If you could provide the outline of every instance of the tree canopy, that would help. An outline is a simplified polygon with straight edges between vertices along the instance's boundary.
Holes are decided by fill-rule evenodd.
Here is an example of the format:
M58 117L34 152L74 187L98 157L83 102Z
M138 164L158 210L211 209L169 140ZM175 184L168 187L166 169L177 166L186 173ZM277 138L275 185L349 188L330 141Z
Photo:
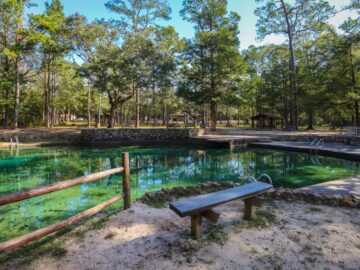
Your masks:
M304 127L310 129L327 124L334 128L349 125L360 126L360 18L347 18L337 29L328 21L344 9L353 10L360 15L360 5L358 0L352 0L338 11L325 0L255 0L258 6L254 13L257 17L257 38L261 40L270 35L283 35L286 40L283 44L253 45L241 52L238 26L241 19L238 13L229 11L227 0L184 0L179 16L194 27L194 36L182 38L168 22L173 14L167 0L109 0L105 5L112 18L90 21L79 13L66 16L61 0L51 0L46 2L43 13L37 14L26 13L26 8L34 4L29 0L0 0L0 122L3 128L18 127L72 125L76 121L88 126L116 126L167 125L180 115L188 114L187 120L206 126L209 120L211 128L215 129L226 120L225 125L248 124L250 118L261 113L269 113L283 117L286 127L295 128Z

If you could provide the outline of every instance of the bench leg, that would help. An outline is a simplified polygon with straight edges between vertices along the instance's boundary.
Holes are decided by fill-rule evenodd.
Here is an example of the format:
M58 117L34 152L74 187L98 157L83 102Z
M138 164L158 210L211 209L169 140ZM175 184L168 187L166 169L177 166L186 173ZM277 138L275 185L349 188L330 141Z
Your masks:
M200 215L193 215L195 216L191 216L191 234L194 239L198 240L200 239L202 234L201 230L202 220L202 216Z
M206 211L201 213L201 216L210 221L211 223L216 224L219 218L220 214L214 210L212 209L210 209Z
M255 212L255 210L253 206L253 202L254 198L249 198L244 200L245 205L244 208L244 219L249 220L254 216Z

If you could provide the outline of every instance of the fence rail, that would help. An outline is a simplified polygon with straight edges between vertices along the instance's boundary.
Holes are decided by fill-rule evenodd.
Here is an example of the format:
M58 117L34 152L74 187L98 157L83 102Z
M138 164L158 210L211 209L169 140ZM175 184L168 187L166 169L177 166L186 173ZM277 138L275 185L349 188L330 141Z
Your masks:
M109 170L92 174L85 176L52 184L23 191L18 192L9 194L2 197L0 197L0 206L17 202L35 197L54 192L75 186L81 184L90 182L104 178L113 174L119 173L124 171L123 167L113 169Z
M129 153L122 153L122 167L96 173L90 175L68 180L53 184L24 191L14 193L0 197L0 206L20 201L65 189L84 183L86 183L101 179L110 175L122 172L123 195L118 195L96 206L66 220L38 230L2 243L0 243L0 252L5 252L22 246L35 240L59 231L77 223L82 220L98 213L107 207L123 199L124 199L124 209L131 208L130 182L130 170Z

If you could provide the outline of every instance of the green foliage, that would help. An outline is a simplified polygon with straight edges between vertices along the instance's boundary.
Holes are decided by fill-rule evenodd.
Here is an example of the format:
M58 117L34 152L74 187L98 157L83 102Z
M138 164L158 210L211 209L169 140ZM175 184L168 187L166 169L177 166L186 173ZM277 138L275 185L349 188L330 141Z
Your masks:
M348 19L339 27L339 31L325 22L334 15L334 9L326 0L258 0L259 6L254 13L258 16L257 33L260 40L271 34L285 35L287 44L252 46L240 53L238 25L241 17L236 13L227 11L227 0L185 0L180 14L184 20L194 25L195 36L186 40L181 38L174 28L159 22L170 19L171 11L166 0L109 0L105 6L114 14L114 19L89 22L86 17L76 14L67 17L64 13L61 0L52 0L46 3L44 12L39 14L26 14L24 9L32 5L30 1L0 0L0 100L0 117L3 127L27 126L44 124L48 127L71 123L70 114L83 120L90 117L89 122L94 124L99 113L111 128L117 124L130 124L135 119L139 119L148 126L168 123L171 115L187 112L194 120L198 114L206 122L210 115L212 129L216 128L217 119L226 120L229 127L235 117L249 125L248 119L258 113L274 113L283 116L286 124L296 124L310 129L317 125L327 124L333 128L351 124L360 125L359 103L360 99L359 74L360 63L359 42L360 18ZM344 9L359 11L359 0L353 0Z
M302 93L298 87L298 74L296 58L296 49L298 46L297 42L303 34L320 33L327 28L326 22L334 12L334 8L330 6L328 2L323 0L298 0L291 2L283 0L257 0L258 3L264 3L264 5L256 9L254 14L258 16L257 27L257 34L259 39L262 40L268 35L275 34L285 35L288 41L289 57L289 62L290 84L288 96L290 97L290 123L298 128L299 108L299 97Z
M240 20L240 16L236 13L227 11L227 2L210 0L208 1L196 1L190 0L184 2L184 7L181 14L184 19L195 24L195 38L187 41L187 45L183 56L184 62L182 71L183 79L179 87L179 95L196 104L209 104L211 109L211 115L212 129L216 129L216 106L223 97L231 91L237 89L239 80L244 70L244 63L238 49L239 44L238 35L238 24Z
M105 4L108 9L116 13L119 17L117 24L123 29L128 32L136 32L144 30L148 27L156 24L157 19L163 19L167 20L171 18L170 17L171 10L166 0L141 0L143 1L135 0L111 0Z

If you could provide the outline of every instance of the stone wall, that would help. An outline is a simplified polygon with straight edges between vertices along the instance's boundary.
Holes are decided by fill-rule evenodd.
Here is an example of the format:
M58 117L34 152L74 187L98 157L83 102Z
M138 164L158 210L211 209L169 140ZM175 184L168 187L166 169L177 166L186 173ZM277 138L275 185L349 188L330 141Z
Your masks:
M201 131L193 129L134 129L129 128L125 129L85 129L81 131L81 138L82 142L87 143L118 143L147 142L151 143L152 142L164 143L181 142L185 143L194 136L198 135Z
M69 142L75 142L79 141L80 137L80 129L76 128L54 128L50 129L42 128L24 128L26 129L10 130L12 129L0 130L0 142L10 142L12 139L14 143L17 138L20 143L29 143L41 141Z

